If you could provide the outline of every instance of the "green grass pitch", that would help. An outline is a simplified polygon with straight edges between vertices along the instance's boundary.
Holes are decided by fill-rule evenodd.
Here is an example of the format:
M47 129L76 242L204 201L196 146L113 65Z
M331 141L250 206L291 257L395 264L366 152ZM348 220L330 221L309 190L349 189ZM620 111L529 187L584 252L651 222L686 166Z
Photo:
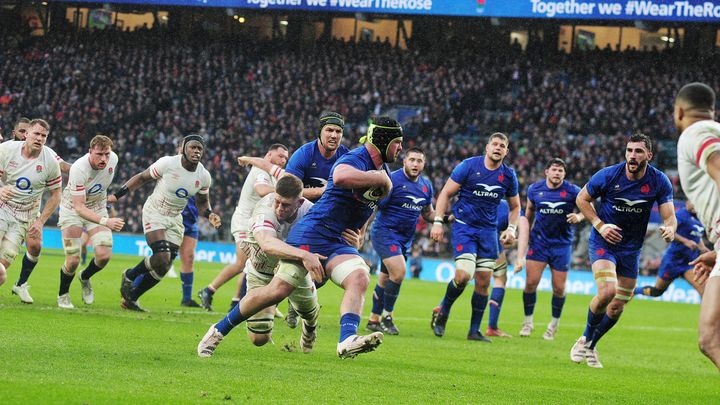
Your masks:
M430 312L445 291L443 284L409 280L403 286L395 314L402 335L387 337L377 351L344 361L337 358L339 288L330 284L319 290L322 307L318 341L313 353L307 355L298 350L299 330L291 330L281 321L275 324L274 343L257 349L249 343L241 326L228 336L211 359L199 359L195 347L210 324L220 319L225 313L180 308L180 279L166 279L140 299L143 306L152 312L141 314L120 310L118 291L121 271L138 260L131 256L116 256L107 268L93 278L97 303L88 307L81 302L79 284L76 279L70 291L76 310L61 310L56 307L61 251L45 251L29 283L36 303L27 306L10 294L10 286L18 276L19 260L9 270L8 282L0 288L0 403L69 403L73 404L130 403L625 403L719 404L720 386L717 369L696 349L698 306L639 300L630 304L620 322L598 346L604 369L593 369L569 361L569 349L584 327L588 296L569 296L556 341L546 342L541 336L550 317L550 294L540 293L535 316L536 330L530 338L495 339L491 345L465 340L469 319L469 290L456 303L444 338L435 338L429 327ZM499 325L516 336L523 318L520 290L508 290ZM221 265L202 263L196 265L195 292L211 280ZM216 294L215 309L220 312L226 308L235 285L228 284ZM367 321L374 278L368 293L361 330Z

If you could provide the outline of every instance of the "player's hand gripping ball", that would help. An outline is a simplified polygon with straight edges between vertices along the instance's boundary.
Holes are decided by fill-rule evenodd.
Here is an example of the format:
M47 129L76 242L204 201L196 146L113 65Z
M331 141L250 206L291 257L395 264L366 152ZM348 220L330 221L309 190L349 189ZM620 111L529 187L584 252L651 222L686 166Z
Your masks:
M380 186L376 186L368 188L356 189L353 190L354 194L356 198L362 201L369 202L376 202L388 196L392 188L392 184L388 176L386 185ZM381 172L387 176L387 174L383 171L377 171Z

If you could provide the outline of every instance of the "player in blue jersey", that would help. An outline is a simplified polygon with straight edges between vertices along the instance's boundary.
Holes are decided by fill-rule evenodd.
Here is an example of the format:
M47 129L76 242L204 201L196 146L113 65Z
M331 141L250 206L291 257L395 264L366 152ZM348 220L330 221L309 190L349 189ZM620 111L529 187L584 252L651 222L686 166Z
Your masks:
M402 168L395 171L390 176L393 186L392 193L378 204L379 208L371 228L370 237L374 248L382 260L381 269L373 296L373 305L367 328L372 331L380 331L396 336L399 332L393 321L393 312L400 288L406 273L406 259L410 253L417 223L421 214L429 223L434 218L435 214L432 204L433 190L431 182L422 175L425 163L425 153L421 148L413 147L406 152Z
M342 235L346 229L359 230L365 225L378 201L388 195L393 188L385 164L395 161L402 149L402 130L398 122L388 117L379 117L370 125L366 136L361 139L362 146L342 156L335 164L331 170L326 190L320 199L290 232L286 241L290 245L319 255L324 263L323 267L304 266L301 261L281 260L279 268L269 285L250 291L224 319L211 327L198 348L199 353L209 357L226 334L258 311L285 299L310 270L314 282L322 282L329 278L345 290L340 307L340 337L337 349L338 357L345 358L374 350L382 342L383 334L378 331L362 337L356 334L369 281L369 268L359 254L357 248L346 243Z
M432 239L439 242L443 237L443 219L452 196L458 194L458 200L453 206L454 222L451 241L454 248L456 270L454 278L448 284L445 295L439 309L433 312L431 325L436 336L443 336L452 305L462 293L470 280L474 278L475 284L471 302L472 314L468 340L490 342L479 330L488 300L488 288L498 255L497 224L497 210L501 199L506 198L509 204L509 224L501 237L502 243L512 244L515 240L520 207L517 178L514 170L502 163L508 152L508 137L502 133L494 133L489 138L485 149L486 155L466 159L454 169L449 179L438 196L435 219L431 232Z
M663 238L668 242L673 240L677 225L674 211L672 186L666 175L648 163L653 158L651 139L642 133L630 136L625 152L626 162L607 167L595 173L578 195L576 203L583 215L593 226L589 241L589 251L592 269L597 286L597 293L590 302L585 332L572 347L570 355L572 361L579 362L586 361L589 367L602 368L596 348L598 341L617 323L625 306L631 299L638 274L639 258L653 205L657 202L663 223L660 228ZM593 205L593 200L600 199L597 213Z
M688 200L685 208L676 212L677 224L677 231L675 235L675 240L671 242L662 259L656 281L655 286L636 287L634 294L638 294L658 297L662 295L673 281L678 278L683 278L689 283L702 295L704 285L697 282L694 277L693 266L688 263L693 261L702 253L710 251L701 240L704 233L704 227L698 218L693 204Z
M302 181L304 186L303 197L313 202L317 201L325 191L331 168L338 159L350 150L341 143L345 124L344 118L340 113L326 111L320 114L316 140L306 143L296 150L290 158L285 169L285 173L289 173L297 177ZM250 164L268 172L272 172L272 166L259 158L247 157L241 157L238 161L242 164ZM298 315L293 307L289 304L286 322L290 328L296 328Z
M489 313L488 326L485 336L511 338L512 336L500 329L498 325L499 317L504 299L507 276L508 263L505 248L509 248L512 246L501 241L502 234L507 228L509 224L509 206L506 200L501 200L498 206L497 218L498 218L497 234L498 242L498 257L493 267L493 286L489 301Z
M180 276L182 287L182 295L181 306L190 307L201 307L196 301L192 299L192 290L194 278L193 266L195 250L199 236L198 222L199 212L195 203L195 196L188 198L188 202L182 213L184 232L183 239L180 246L179 253L181 264Z
M584 219L582 214L574 212L576 208L575 200L581 189L565 180L566 164L561 158L553 158L547 164L545 170L545 179L537 182L528 187L525 215L530 225L529 247L518 251L519 258L515 268L515 274L527 266L527 276L523 296L525 320L519 333L520 337L529 337L534 327L533 314L537 296L536 291L545 267L549 265L551 272L551 280L553 292L551 303L552 318L543 336L544 340L553 340L558 329L559 321L565 301L565 286L571 258L573 234L573 226Z
M343 116L335 112L323 112L319 118L320 125L317 135L318 139L303 145L294 152L287 164L285 171L301 179L305 187L303 197L313 202L318 200L325 191L331 168L339 158L350 150L341 143L345 124Z

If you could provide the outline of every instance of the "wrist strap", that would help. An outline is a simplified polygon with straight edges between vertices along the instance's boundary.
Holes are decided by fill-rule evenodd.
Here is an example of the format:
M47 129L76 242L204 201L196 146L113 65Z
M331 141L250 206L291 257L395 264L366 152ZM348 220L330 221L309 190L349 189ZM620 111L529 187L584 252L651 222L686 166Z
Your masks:
M123 185L118 191L114 193L114 195L116 198L118 200L129 193L129 189L128 189L127 185Z
M101 217L100 221L99 222L100 225L105 226L106 226L109 218L107 217Z
M209 208L205 210L203 214L205 217L209 219L210 215L213 213L211 209L209 209Z

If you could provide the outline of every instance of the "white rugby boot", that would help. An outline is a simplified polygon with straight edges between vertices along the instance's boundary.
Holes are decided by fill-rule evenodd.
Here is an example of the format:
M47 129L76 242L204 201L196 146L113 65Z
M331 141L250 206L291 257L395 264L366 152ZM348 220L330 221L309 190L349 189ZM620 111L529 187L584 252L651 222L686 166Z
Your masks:
M570 357L573 362L580 363L585 360L586 346L586 340L585 336L581 336L581 337L577 339L570 352Z
M64 309L73 309L75 308L73 304L71 303L69 293L65 293L65 294L58 296L57 301L58 307Z
M217 329L214 323L209 329L202 339L199 343L197 348L197 352L199 357L207 358L212 356L218 345L220 344L224 337Z
M374 332L367 335L351 335L337 345L337 353L340 358L353 358L359 354L374 351L382 342L384 336L382 332Z
M12 294L19 296L21 302L28 304L32 304L34 301L32 297L30 296L29 291L30 286L26 283L19 286L15 285L12 286Z

